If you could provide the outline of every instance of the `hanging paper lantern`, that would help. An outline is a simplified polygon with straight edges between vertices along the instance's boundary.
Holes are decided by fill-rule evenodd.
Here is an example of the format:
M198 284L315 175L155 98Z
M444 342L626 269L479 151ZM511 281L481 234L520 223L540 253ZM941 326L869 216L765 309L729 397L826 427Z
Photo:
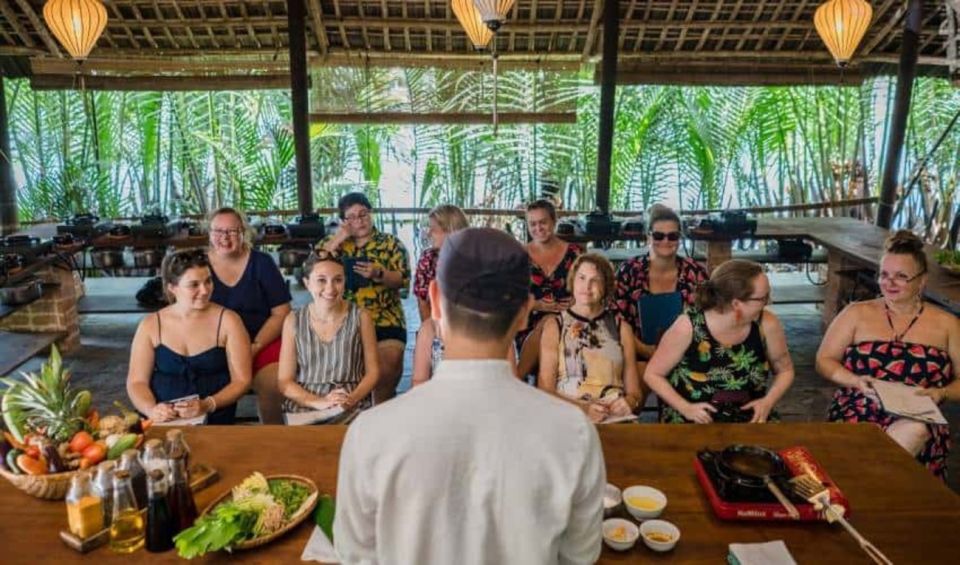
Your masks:
M43 9L44 20L53 34L74 59L83 60L89 55L106 26L108 18L106 9L100 0L48 0Z
M493 36L493 32L489 28L482 19L480 13L474 4L473 0L452 0L451 6L453 11L468 37L476 49L482 49L488 45Z
M842 67L847 65L866 33L872 19L873 10L870 4L864 0L829 0L817 8L814 18L814 22L817 32L838 64Z
M492 31L496 32L505 20L507 15L513 6L515 0L472 0L480 14L482 20Z

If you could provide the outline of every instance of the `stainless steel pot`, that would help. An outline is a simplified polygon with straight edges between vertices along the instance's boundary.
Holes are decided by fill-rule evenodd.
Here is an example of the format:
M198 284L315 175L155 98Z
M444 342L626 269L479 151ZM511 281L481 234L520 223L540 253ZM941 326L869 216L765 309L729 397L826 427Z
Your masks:
M91 257L94 267L101 269L114 269L124 267L124 260L122 250L116 249L96 249L91 252Z
M285 247L280 249L278 253L279 257L279 265L281 268L290 269L296 268L301 266L310 254L310 250L307 248L295 247Z
M136 268L155 268L160 266L165 255L165 250L161 249L138 249L133 252L134 263Z
M21 305L30 303L39 298L42 294L42 281L36 278L29 278L9 286L0 288L0 303L7 305Z

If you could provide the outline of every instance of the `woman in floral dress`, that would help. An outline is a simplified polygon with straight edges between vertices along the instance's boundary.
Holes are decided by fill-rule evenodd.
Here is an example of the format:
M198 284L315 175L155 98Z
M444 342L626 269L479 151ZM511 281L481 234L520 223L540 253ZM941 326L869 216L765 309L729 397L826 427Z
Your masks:
M664 335L648 365L644 378L647 385L661 398L660 421L667 423L693 422L698 423L749 421L759 423L776 418L775 406L792 384L794 372L782 325L774 313L764 309L770 299L770 285L759 264L742 260L730 260L718 267L709 280L700 286L695 307L679 317Z
M532 240L526 247L531 257L531 293L535 300L526 329L518 333L516 340L519 353L518 373L522 378L534 371L538 363L541 336L545 317L549 314L557 314L567 309L573 301L566 285L567 278L574 261L582 252L581 248L560 239L556 234L557 213L554 204L548 200L537 200L528 205L526 215L527 228Z
M834 395L828 416L830 421L875 423L939 478L946 479L946 464L950 443L950 431L948 425L928 424L886 412L876 397L872 384L877 381L895 382L917 387L917 394L929 396L939 403L960 398L960 380L955 377L960 364L960 323L954 315L923 300L922 295L928 267L922 241L909 230L900 230L887 240L880 264L879 282L882 297L849 305L831 322L817 355L816 367L819 374L840 386Z

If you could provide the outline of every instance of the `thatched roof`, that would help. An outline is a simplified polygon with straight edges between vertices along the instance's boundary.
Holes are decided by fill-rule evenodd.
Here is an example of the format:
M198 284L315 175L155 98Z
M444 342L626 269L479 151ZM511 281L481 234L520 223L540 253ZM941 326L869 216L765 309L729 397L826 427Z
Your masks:
M836 81L839 77L813 26L813 13L821 0L621 0L620 39L621 82L706 82L711 83L762 82L776 76L780 82L812 83ZM119 75L155 75L167 73L214 74L260 73L280 78L287 69L287 0L104 0L111 20L86 66L87 70ZM488 60L489 55L474 52L451 10L449 0L304 0L307 8L307 42L311 65L424 65L474 67ZM597 61L601 47L601 0L518 0L497 39L502 63L545 68L574 67ZM27 71L39 75L69 75L73 66L42 23L43 0L0 0L0 56L21 58L3 62L4 72ZM888 71L898 60L906 0L873 0L876 17L847 76L851 78ZM920 73L946 75L951 71L948 35L946 0L925 0L923 31L920 40ZM24 57L31 59L30 71L23 63Z

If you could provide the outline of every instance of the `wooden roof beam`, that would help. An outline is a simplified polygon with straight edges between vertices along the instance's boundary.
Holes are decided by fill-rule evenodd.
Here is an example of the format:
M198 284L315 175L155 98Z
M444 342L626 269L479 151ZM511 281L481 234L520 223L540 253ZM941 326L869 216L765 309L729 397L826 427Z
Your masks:
M834 85L842 83L846 85L857 85L863 83L864 75L857 69L846 69L842 75L840 70L829 61L821 65L775 64L739 64L728 62L724 63L690 64L667 64L659 63L621 65L617 73L617 83L624 85L646 84L694 86L791 86ZM599 75L595 74L595 82L599 81Z
M35 48L37 44L24 26L22 26L17 15L13 10L11 5L6 2L0 2L0 12L7 21L20 41L28 48Z
M494 115L485 113L469 113L435 112L431 113L387 112L368 113L331 112L327 113L310 113L310 123L367 124L387 124L450 125L475 124L479 125L492 124ZM576 112L498 112L498 123L503 124L545 123L549 124L576 123Z
M326 56L329 45L329 41L323 20L322 8L320 4L319 0L308 0L307 7L309 11L321 56Z
M288 73L266 75L212 76L111 77L83 75L83 85L86 90L129 91L211 91L234 90L290 89L290 77ZM31 88L35 90L78 90L80 86L77 75L34 75L31 79Z
M595 0L587 33L584 50L581 57L585 60L593 55L595 51L595 45L599 27L599 23L602 17L604 0Z
M15 0L37 32L50 53L58 57L63 57L64 55L56 41L52 38L45 25L39 18L27 0Z

